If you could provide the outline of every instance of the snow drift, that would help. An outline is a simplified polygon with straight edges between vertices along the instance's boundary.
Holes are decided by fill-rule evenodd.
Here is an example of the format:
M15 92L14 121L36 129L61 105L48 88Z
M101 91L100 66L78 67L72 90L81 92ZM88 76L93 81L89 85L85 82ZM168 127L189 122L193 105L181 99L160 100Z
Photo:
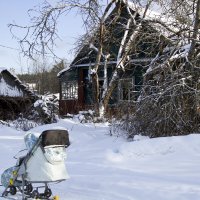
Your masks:
M200 173L199 169L200 163L200 134L193 134L186 136L167 137L161 138L150 139L146 137L138 136L132 142L128 142L124 139L120 137L113 137L109 136L109 128L108 124L81 124L76 121L65 119L55 124L40 126L30 130L36 132L41 132L48 129L57 128L64 128L69 129L71 145L68 149L68 157L66 164L70 177L70 179L62 183L52 186L53 193L59 195L61 200L131 200L175 200L179 199L184 200L196 200L200 199ZM13 155L18 151L24 148L23 140L24 132L19 132L7 127L0 126L0 153L1 164L0 173L9 166L12 166L15 162ZM16 199L20 199L19 195ZM0 192L3 192L1 187Z

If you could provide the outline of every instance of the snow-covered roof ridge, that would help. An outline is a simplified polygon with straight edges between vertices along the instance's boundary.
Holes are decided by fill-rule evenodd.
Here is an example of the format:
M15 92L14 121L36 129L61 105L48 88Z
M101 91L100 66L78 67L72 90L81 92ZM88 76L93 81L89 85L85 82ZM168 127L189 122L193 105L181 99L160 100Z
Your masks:
M166 11L166 7L164 10L163 7L159 2L154 0L149 3L149 1L147 0L136 1L134 0L133 1L129 0L123 0L124 3L129 6L129 8L133 10L134 11L138 12L139 15L143 17L147 20L156 20L168 24L172 24L173 22L177 22L177 20L170 16L168 14ZM145 17L144 15L145 13Z
M62 70L57 74L57 77L60 77L61 74L69 70L70 69L70 65L68 66Z
M133 0L123 0L124 3L132 10L138 13L143 20L148 22L152 23L154 28L158 31L164 36L167 37L171 35L172 33L175 34L179 31L179 27L178 26L179 22L173 17L169 14L168 9L170 8L166 7L170 5L168 5L162 6L160 2L156 0L152 0L151 2L147 0L139 0L141 1Z
M166 11L166 6L164 11L163 6L156 0L152 0L150 4L151 5L148 5L150 1L148 0L122 0L123 3L126 8L127 6L127 11L131 14L130 10L134 12L138 13L141 19L151 25L151 27L155 28L156 31L165 37L171 36L173 32L173 34L177 33L179 29L174 25L178 23L177 22L176 20L169 16L169 15ZM74 67L83 67L94 66L95 64L93 61L92 63L88 61L89 59L88 52L87 56L82 57L77 61L76 59L80 52L87 46L87 49L89 49L92 51L97 51L97 47L93 44L89 42L89 43L84 45L80 50L78 54L75 57L75 58L68 67L64 69L57 74L57 77L59 77L64 73ZM115 63L117 62L112 60L112 61L107 62L110 63L108 64ZM89 62L80 62L85 59L85 60ZM146 59L152 60L152 58L148 58ZM137 15L133 15L134 18ZM137 62L138 60L131 61L135 61ZM144 15L145 12L145 17Z
M136 11L141 15L143 15L145 12L146 11L146 17L149 18L161 17L163 10L161 6L157 1L153 1L149 4L148 0L135 1L127 0L123 0L123 2L129 6L132 10ZM149 8L146 10L147 6Z
M0 67L0 73L3 71L8 70L6 68Z
M29 90L27 86L21 82L21 80L16 76L18 75L16 75L8 70L8 69L0 67L0 73L5 72L8 74L9 74L9 76L13 78L13 79L19 86L20 87L31 96L37 96L30 90ZM7 92L11 90L6 90L7 89L4 87L8 84L4 83L4 80L2 80L2 85L3 83L2 87L4 88L1 88L2 92L5 93L5 91L6 91L6 95L8 96L13 96L13 94L11 95L9 95L9 92ZM17 92L15 95L14 93L14 96L19 95Z

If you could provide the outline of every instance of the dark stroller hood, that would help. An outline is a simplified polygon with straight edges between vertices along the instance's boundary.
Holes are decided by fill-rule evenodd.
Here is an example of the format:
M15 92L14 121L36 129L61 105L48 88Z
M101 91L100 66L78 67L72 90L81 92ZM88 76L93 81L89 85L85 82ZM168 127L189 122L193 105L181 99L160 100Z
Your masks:
M69 136L68 131L66 130L62 130L56 129L58 130L54 130L50 129L52 130L47 130L43 131L41 135L40 134L41 144L43 147L48 146L55 145L59 145L67 147L70 145Z

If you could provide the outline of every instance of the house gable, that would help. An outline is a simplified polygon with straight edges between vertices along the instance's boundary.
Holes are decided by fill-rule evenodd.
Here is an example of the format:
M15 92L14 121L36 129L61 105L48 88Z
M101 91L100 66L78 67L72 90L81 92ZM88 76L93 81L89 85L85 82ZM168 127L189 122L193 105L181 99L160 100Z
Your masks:
M139 95L139 92L142 86L143 75L145 72L148 65L157 54L163 50L159 48L166 45L165 40L161 36L160 32L159 32L153 27L144 20L143 19L137 38L131 42L132 47L128 54L129 54L129 60L125 63L126 67L126 70L119 73L119 76L122 81L118 83L116 83L116 87L113 92L109 103L115 104L119 102L119 100L125 100L132 101L136 100ZM87 79L91 80L90 73L91 75L91 69L95 64L97 54L97 50L99 45L98 40L98 32L96 32L91 38L89 42L81 48L79 52L72 62L70 66L71 70L76 70L78 79L77 78L78 86L79 93L77 104L79 105L79 109L87 109L88 97L87 97L89 92L85 89L89 87L87 85ZM113 72L116 67L117 63L117 56L121 43L122 38L126 30L126 25L128 21L128 15L126 7L122 5L121 9L121 13L116 20L114 19L116 15L114 14L118 11L117 7L113 10L106 21L107 31L103 46L103 54L106 55L109 53L110 55L107 65L108 82L109 82ZM105 62L103 56L102 57L100 63L98 74L99 78L100 91L104 77L104 71L103 67ZM70 71L66 71L59 74L61 82L65 79L66 75ZM135 18L136 23L140 23L140 17L138 13ZM130 30L135 28L134 22L130 27ZM132 32L130 31L127 38L131 37ZM130 11L134 14L133 10ZM124 84L128 81L128 84Z

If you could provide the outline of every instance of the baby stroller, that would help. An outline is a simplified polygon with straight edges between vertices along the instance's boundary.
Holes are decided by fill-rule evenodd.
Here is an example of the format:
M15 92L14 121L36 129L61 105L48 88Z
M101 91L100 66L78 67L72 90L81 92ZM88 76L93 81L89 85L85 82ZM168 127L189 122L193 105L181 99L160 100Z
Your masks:
M25 140L26 146L30 149L26 155L22 157L19 157L15 166L5 170L1 177L1 182L5 189L1 197L5 197L9 194L14 195L18 192L22 192L22 199L25 200L29 198L36 198L48 199L52 196L52 192L49 186L49 183L54 182L60 182L69 178L66 169L65 165L66 153L65 148L69 146L70 144L67 130L46 130L37 138L31 133L25 136ZM45 190L42 193L39 191L41 187ZM34 187L33 188L33 184L36 184L40 186Z

